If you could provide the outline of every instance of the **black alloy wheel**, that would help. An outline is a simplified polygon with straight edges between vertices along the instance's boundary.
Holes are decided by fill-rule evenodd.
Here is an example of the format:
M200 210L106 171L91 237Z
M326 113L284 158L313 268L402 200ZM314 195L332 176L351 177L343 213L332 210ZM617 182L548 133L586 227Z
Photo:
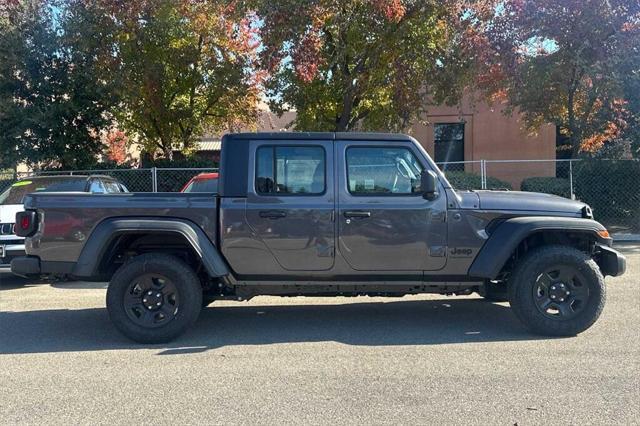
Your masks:
M588 303L590 294L588 286L585 279L575 267L565 265L561 265L550 269L541 274L537 279L533 288L535 304L542 314L549 318L562 320L576 317Z
M125 310L129 318L135 323L141 326L153 328L162 326L175 318L179 309L179 296L175 285L172 280L159 274L147 273L132 281L124 295L124 304Z

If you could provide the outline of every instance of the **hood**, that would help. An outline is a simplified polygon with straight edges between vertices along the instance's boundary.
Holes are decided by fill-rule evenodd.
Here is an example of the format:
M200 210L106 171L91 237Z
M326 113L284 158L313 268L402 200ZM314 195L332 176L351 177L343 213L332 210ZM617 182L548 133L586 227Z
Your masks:
M0 205L0 223L15 223L15 217L16 213L24 210L23 204L8 204L6 205Z
M534 211L556 213L565 213L582 216L582 209L587 205L581 202L572 200L554 195L541 193L517 191L477 191L479 202L479 208L485 210Z

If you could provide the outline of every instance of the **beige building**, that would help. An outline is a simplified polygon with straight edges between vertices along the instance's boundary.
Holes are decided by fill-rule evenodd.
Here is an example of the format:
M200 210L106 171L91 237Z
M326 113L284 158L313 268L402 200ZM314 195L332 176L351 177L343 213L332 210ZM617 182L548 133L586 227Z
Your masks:
M551 125L542 126L535 135L527 135L519 114L505 115L501 105L490 106L485 103L472 104L471 100L466 97L460 105L431 107L426 118L429 125L414 124L409 131L425 148L436 162L450 164L440 164L443 169L450 171L461 171L480 174L480 160L550 160L534 162L486 162L487 175L509 182L514 189L519 189L522 179L534 176L555 176L556 140L555 126ZM274 132L292 130L289 125L295 118L295 112L286 112L281 118L268 111L263 111L260 116L257 131ZM205 136L199 144L199 154L215 161L219 160L220 136Z
M520 114L507 115L503 114L503 106L480 103L473 105L467 97L458 107L438 106L430 109L427 116L428 125L417 124L412 126L411 133L425 148L437 163L463 161L471 163L457 165L447 165L448 170L463 170L467 172L480 173L480 160L556 160L556 133L554 125L543 125L535 135L526 135ZM535 176L555 176L555 161L542 161L540 162L487 162L486 167L486 174L508 182L517 190L523 178Z

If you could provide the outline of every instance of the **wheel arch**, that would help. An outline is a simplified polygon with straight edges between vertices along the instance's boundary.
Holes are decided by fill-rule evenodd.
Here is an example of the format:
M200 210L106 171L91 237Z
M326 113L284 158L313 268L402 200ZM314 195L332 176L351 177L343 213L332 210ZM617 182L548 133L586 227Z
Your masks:
M229 274L229 268L216 247L207 236L202 229L192 222L184 219L172 218L127 217L123 218L110 218L99 223L93 230L89 236L74 267L72 274L78 277L94 277L104 275L104 268L105 260L112 255L122 237L133 236L145 237L163 235L183 242L203 265L208 275L212 277L221 277Z
M509 263L510 259L517 255L519 250L526 249L530 245L536 246L551 244L562 244L574 246L579 246L584 243L588 244L595 243L610 246L612 239L604 237L598 233L607 229L598 222L590 219L562 217L542 217L523 217L506 219L493 228L489 237L469 268L468 275L475 277L487 279L496 279Z

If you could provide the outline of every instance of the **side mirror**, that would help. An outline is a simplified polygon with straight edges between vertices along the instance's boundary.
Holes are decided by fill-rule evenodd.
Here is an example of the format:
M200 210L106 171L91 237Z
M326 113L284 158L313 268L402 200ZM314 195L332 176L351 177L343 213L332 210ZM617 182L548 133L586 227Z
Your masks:
M423 194L423 198L429 200L433 200L438 197L437 184L438 180L436 174L430 170L426 170L421 173L421 190Z

